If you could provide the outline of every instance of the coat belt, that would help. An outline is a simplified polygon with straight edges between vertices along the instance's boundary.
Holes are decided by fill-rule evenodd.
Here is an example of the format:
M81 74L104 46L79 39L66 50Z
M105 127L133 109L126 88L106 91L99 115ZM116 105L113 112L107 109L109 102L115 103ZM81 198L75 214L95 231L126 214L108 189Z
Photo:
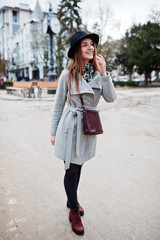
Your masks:
M66 158L65 165L65 169L68 169L70 166L71 158L72 144L73 138L74 124L72 118L75 117L77 118L77 122L76 143L76 156L79 157L80 140L81 132L81 116L83 109L79 107L76 107L68 106L67 110L71 111L72 114L70 114L69 121L69 127L67 141Z
M81 107L73 107L69 105L67 108L68 111L71 111L72 114L70 114L69 119L68 133L67 142L66 156L65 163L65 170L66 170L70 167L71 159L72 143L73 139L73 135L74 127L73 118L75 117L77 118L76 141L76 156L79 157L80 153L80 141L82 128L81 123L82 125L81 117L83 110ZM96 110L96 107L91 107L85 106L86 109L95 110Z

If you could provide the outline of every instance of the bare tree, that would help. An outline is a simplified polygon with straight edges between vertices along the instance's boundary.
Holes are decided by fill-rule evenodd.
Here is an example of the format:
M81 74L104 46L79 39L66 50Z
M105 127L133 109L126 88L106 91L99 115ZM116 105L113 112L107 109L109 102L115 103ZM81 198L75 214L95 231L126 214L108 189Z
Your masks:
M98 49L98 53L103 55L107 64L107 70L110 71L112 70L114 63L114 54L115 56L113 40L107 33L110 31L108 31L109 21L111 20L112 16L112 12L109 6L107 5L103 5L99 4L98 15L97 21L94 23L93 28L94 32L98 34L99 36L99 42Z
M100 44L103 44L101 43L107 39L105 38L108 38L107 34L104 34L108 32L107 31L108 23L112 16L112 13L110 7L107 5L103 6L105 5L102 6L102 4L99 4L99 28Z
M149 17L151 21L152 22L156 23L160 23L160 11L156 9L151 9L151 13L150 13Z
M109 22L112 17L112 12L110 6L106 4L101 4L101 2L99 2L98 6L98 10L96 6L92 6L88 8L88 7L85 6L85 10L83 12L83 20L85 24L85 29L93 31L99 35L100 39L99 43L105 42L105 41L108 37L107 31L108 25ZM88 16L89 14L90 18L88 20Z

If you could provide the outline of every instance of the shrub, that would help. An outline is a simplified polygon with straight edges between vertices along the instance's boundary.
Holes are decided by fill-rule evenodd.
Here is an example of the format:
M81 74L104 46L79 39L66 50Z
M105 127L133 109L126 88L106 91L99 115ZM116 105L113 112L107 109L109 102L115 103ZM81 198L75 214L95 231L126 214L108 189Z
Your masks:
M5 89L7 85L8 86L13 86L13 82L11 81L6 81L4 82L2 83L4 84L0 84L0 89Z
M135 87L139 86L139 83L141 82L128 81L129 82L118 81L114 82L114 84L115 88L117 86L125 87L123 86Z

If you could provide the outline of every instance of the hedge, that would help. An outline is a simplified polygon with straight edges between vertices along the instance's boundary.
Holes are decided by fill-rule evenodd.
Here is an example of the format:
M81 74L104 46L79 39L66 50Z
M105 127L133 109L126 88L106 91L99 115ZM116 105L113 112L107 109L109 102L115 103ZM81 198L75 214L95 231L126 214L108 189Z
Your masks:
M1 84L0 85L0 89L5 89L7 85L8 86L13 86L13 82L11 81L6 81Z
M125 86L129 86L134 87L139 86L140 82L128 81L129 82L117 81L115 83L114 81L114 86L121 86L121 87Z

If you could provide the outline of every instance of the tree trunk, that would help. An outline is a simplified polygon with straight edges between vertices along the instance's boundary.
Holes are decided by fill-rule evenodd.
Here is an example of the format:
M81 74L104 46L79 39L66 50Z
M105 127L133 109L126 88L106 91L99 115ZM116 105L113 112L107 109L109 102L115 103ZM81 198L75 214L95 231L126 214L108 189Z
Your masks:
M151 74L150 72L146 72L145 75L145 83L146 87L148 84L148 80Z
M156 71L156 75L157 79L156 81L159 81L159 71Z

